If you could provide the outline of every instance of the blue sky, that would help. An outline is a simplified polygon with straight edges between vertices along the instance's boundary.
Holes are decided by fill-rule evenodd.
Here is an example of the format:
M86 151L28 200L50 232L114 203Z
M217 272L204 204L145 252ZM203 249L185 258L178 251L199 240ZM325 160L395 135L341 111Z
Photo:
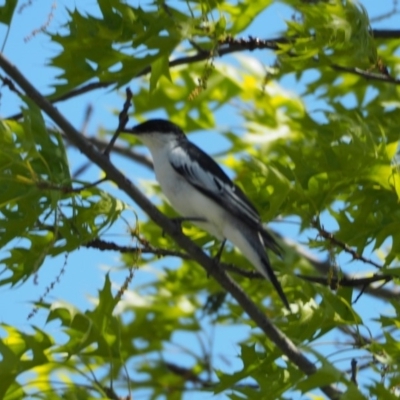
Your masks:
M61 49L50 43L46 34L39 34L26 41L33 31L45 23L54 1L42 0L34 2L14 17L9 34L5 42L4 53L26 76L44 94L50 93L58 71L46 65L50 57L55 55ZM122 282L126 276L126 271L118 271L118 254L83 249L69 255L66 262L65 273L60 282L48 296L47 301L65 300L84 310L97 295L97 291L103 286L105 273L111 271L112 282ZM57 326L45 325L44 315L40 312L28 321L27 317L32 309L32 302L37 301L44 293L48 285L53 282L64 264L66 258L62 256L47 261L40 270L36 285L32 278L21 286L14 288L0 286L0 293L3 305L0 309L0 321L28 331L31 323L51 332L58 332ZM87 128L87 134L94 134L100 126L111 130L115 129L117 120L114 111L120 110L124 100L123 93L106 90L98 90L75 99L57 104L57 108L79 129L82 125L87 105L92 104L94 112ZM253 24L248 30L249 34L262 38L276 37L285 26L285 19L291 19L291 11L280 3L269 9L264 19L268 24ZM237 343L246 337L248 332L234 327L218 327L215 332L215 348L233 361L238 353ZM96 5L94 1L86 1L76 2L65 0L57 3L49 28L53 31L58 29L68 17L64 7L75 7L96 13ZM217 139L215 132L205 133L191 135L192 140L210 153L215 154L224 148L224 139ZM121 158L113 155L113 162L138 183L143 179L152 179L152 173ZM18 100L14 94L3 88L0 100L0 114L2 118L19 111ZM157 273L157 268L173 265L174 260L162 259L157 264L142 268L136 274L132 287L153 278ZM371 17L383 14L391 10L393 2L389 0L369 0L361 2L367 9ZM387 306L382 303L363 302L356 306L357 311L364 313L363 307L374 307L368 311L379 315ZM302 92L304 84L297 82L292 75L281 82L284 87L298 94ZM375 23L372 27L398 28L400 24L400 16L395 16L390 19ZM227 121L231 124L240 122L229 113L229 109L225 109L218 114L217 122L222 125ZM70 151L71 171L75 170L85 161L77 151ZM99 171L91 167L85 175L85 179L92 181L98 178ZM256 54L257 58L270 65L273 59L270 53L264 51L264 55ZM310 110L315 108L316 104L312 98L305 99ZM4 41L6 34L5 26L0 26L0 41ZM297 236L288 225L284 230L285 235ZM124 228L119 227L110 232L124 232ZM104 189L114 190L110 184L105 184ZM130 202L126 197L122 196L123 200ZM134 80L130 87L135 88ZM351 98L342 100L350 102ZM181 340L178 334L176 341ZM130 240L127 234L126 241Z

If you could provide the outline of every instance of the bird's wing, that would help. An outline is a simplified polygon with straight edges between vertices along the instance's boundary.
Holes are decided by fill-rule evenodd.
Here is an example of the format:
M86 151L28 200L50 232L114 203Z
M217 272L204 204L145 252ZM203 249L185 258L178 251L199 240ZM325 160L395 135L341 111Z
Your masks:
M175 171L206 196L225 208L242 221L258 230L262 229L260 217L257 211L244 194L229 178L215 161L198 147L189 141L186 141L179 146L174 148L170 153L169 160Z

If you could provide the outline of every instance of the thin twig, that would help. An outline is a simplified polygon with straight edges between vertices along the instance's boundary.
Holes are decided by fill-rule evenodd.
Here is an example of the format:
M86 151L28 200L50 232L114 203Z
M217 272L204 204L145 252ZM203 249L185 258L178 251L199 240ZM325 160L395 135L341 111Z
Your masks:
M287 38L281 37L269 39L259 39L254 37L234 39L230 37L220 42L218 47L212 52L221 57L236 52L270 49L275 51L279 49L279 45L295 40L295 38ZM117 81L110 81L108 82L92 82L79 87L59 96L48 96L47 98L50 103L54 104L58 102L64 101L100 88L106 88L113 85L116 85ZM355 68L336 65L331 65L333 69L358 75L370 80L376 80L394 84L396 85L400 83L396 78L388 79L385 75L369 73L363 70ZM212 54L208 51L202 49L195 55L178 58L169 62L169 67L179 66L185 64L190 64L208 59ZM400 38L400 30L377 30L370 31L375 39L395 39ZM149 66L141 71L135 76L131 79L146 75L151 72L151 67ZM5 118L15 120L22 118L22 113L17 113ZM195 49L197 47L192 45Z
M355 360L354 357L351 361L351 381L353 381L357 386L357 360Z
M128 147L124 146L114 145L113 148L113 152L128 158L142 165L151 170L153 170L153 163L151 159L147 156L134 151ZM100 150L105 149L108 145L110 143L95 137L89 137L88 140L90 142L100 149Z
M56 284L60 283L61 279L61 278L65 273L68 259L69 253L66 252L64 256L64 262L59 272L50 284L51 285L47 286L44 292L40 297L38 301L39 304L44 302L44 300L54 288ZM27 317L28 320L32 318L38 311L40 306L36 305L31 311Z
M133 95L129 87L127 88L126 89L126 100L124 104L123 109L120 113L119 116L119 121L118 126L114 134L109 143L103 152L103 154L107 157L109 157L109 154L113 146L119 135L124 129L129 119L128 114L129 109L131 105L132 97Z
M151 245L147 242L145 246L122 246L112 242L97 238L90 241L83 246L90 248L95 248L101 251L117 251L121 253L134 253L153 254L158 257L169 256L178 257L182 259L192 259L189 255L179 251L157 248Z
M24 42L26 43L38 34L45 31L49 26L54 17L54 12L57 7L57 3L54 1L52 5L46 21L38 28L34 29L29 35L24 38ZM21 12L22 7L21 5L19 12Z
M4 77L1 75L0 74L0 79L3 83L3 86L7 86L9 89L11 91L15 93L19 96L20 96L24 95L19 90L14 84L11 79L7 78L9 77Z
M307 281L328 286L335 290L339 287L352 287L357 288L362 287L362 289L356 298L353 303L357 302L364 292L370 294L374 295L374 290L366 290L374 282L384 281L384 284L394 279L394 276L388 274L382 275L377 274L371 277L355 278L351 278L346 275L340 278L333 278L309 276L300 274L296 274L296 276ZM188 254L178 251L155 247L151 245L146 241L141 241L142 246L138 247L122 246L112 242L97 238L85 244L85 247L97 248L102 251L117 251L123 253L134 253L153 254L158 257L170 256L188 260L193 259ZM252 270L245 270L234 265L221 262L218 264L226 271L232 272L249 279L265 279L259 272ZM390 292L393 299L396 295L394 292ZM387 298L389 294L388 292L384 297Z
M46 97L48 101L52 104L67 100L92 91L99 89L103 89L116 84L115 82L92 82L70 91L66 93L59 96L55 96L51 95ZM10 116L4 119L17 120L22 118L22 113L17 113Z
M331 243L336 246L342 249L346 252L350 254L353 258L361 261L367 264L369 264L379 269L383 269L383 266L359 254L354 250L347 244L343 242L338 239L331 233L325 230L321 225L318 219L314 219L311 224L317 229L320 236L326 239Z
M385 19L387 19L399 13L399 12L397 9L398 2L397 0L393 0L393 3L392 10L383 14L373 17L371 17L369 22L372 24L372 23L379 22Z
M383 81L381 82L390 83L396 85L400 85L400 79L393 78L387 73L376 73L368 71L355 67L349 67L341 66L333 63L330 67L337 71L345 72L360 76L368 80Z
M75 188L74 188L70 185L58 185L51 182L45 181L40 181L36 182L36 185L39 189L48 190L58 191L65 194L74 193L79 193L82 191L87 189L98 185L106 181L108 177L104 177L94 182L86 184L82 186Z
M322 284L329 287L334 290L340 287L365 287L370 285L375 282L384 281L384 283L391 281L394 277L388 274L381 275L377 274L369 277L357 278L349 278L345 276L341 278L334 277L328 278L324 277L320 277L308 276L300 274L297 274L298 277L307 281Z

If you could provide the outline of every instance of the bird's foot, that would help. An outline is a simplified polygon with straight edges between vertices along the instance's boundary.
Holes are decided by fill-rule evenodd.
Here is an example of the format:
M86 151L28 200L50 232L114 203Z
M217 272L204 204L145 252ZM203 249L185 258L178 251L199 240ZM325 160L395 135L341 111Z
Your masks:
M221 243L220 247L218 251L214 257L213 257L215 261L220 262L220 260L224 247L226 243L226 239L224 239Z
M224 239L221 243L220 247L217 252L215 256L211 258L215 261L219 264L222 254L226 241L226 239ZM207 271L207 277L208 279L210 275Z

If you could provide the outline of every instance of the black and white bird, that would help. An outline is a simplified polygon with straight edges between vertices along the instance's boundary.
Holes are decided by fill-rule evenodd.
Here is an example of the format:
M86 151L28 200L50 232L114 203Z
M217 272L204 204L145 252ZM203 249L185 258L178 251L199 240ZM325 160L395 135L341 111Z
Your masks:
M280 256L280 248L272 236L264 229L258 212L240 188L234 184L221 168L211 157L190 141L179 127L170 121L159 119L153 119L138 125L130 129L124 129L124 132L136 135L139 139L150 151L153 161L156 177L163 192L177 212L222 241L228 240L235 245L262 275L271 281L285 305L289 309L289 303L277 278L271 266L270 261L265 249L268 248Z

